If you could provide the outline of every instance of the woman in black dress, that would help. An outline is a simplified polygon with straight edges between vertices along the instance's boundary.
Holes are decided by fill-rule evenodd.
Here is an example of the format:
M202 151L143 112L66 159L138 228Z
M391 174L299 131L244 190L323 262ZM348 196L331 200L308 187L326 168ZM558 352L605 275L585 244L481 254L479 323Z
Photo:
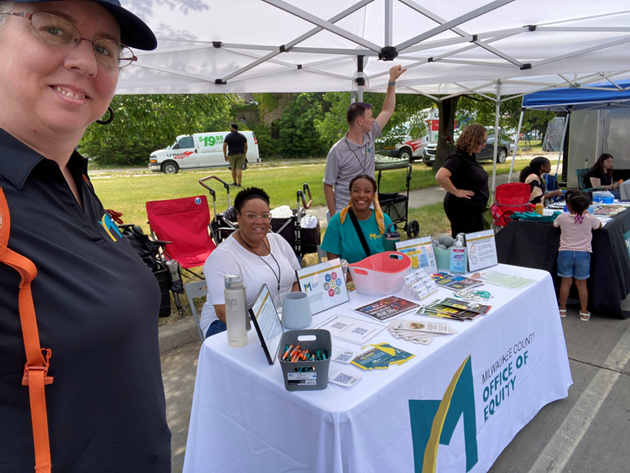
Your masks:
M478 124L471 124L464 129L457 140L455 153L449 157L436 176L436 180L447 192L444 201L445 212L451 224L452 237L454 237L459 233L469 233L483 230L483 212L487 206L489 196L488 179L488 174L476 159L476 154L483 150L487 139L486 128Z

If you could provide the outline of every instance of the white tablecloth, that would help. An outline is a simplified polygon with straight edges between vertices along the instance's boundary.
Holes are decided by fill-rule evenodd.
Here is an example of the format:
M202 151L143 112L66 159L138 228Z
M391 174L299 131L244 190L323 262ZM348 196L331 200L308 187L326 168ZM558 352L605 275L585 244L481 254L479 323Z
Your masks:
M343 368L363 377L351 389L331 384L324 391L290 392L285 390L280 363L269 366L254 330L249 333L249 344L242 348L230 348L224 333L204 341L200 354L183 472L270 472L420 472L436 450L437 472L464 472L468 471L485 473L518 432L548 403L566 397L572 383L565 343L552 281L547 272L531 269L501 265L491 269L533 279L538 282L521 290L512 290L489 285L482 286L493 294L490 313L471 322L448 321L459 334L439 337L428 347L393 338L386 329L369 343L385 342L417 355L407 363L384 370L364 371L350 365L331 362L330 373ZM349 302L313 317L316 324L335 314L362 318L353 309L376 299L355 293ZM333 346L358 351L360 346L333 340ZM398 318L437 321L407 312ZM422 302L452 295L446 288ZM430 439L431 425L435 429L433 439L440 439L441 445ZM455 376L460 367L465 367L460 377ZM472 373L472 383L465 378Z

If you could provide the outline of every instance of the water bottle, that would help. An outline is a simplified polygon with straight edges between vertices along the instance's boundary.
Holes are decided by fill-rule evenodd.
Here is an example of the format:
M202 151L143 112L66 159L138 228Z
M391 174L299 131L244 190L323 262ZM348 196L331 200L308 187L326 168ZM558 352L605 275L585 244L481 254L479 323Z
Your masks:
M245 287L243 285L242 276L225 274L225 289L224 294L225 298L226 318L227 332L229 345L233 347L241 347L246 345L248 340L247 333L247 311Z

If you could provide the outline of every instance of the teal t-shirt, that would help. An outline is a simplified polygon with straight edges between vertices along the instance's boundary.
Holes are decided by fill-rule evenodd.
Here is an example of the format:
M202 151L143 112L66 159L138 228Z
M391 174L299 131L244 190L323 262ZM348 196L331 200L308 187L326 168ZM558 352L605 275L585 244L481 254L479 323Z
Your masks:
M342 225L340 221L340 214L336 213L331 219L328 225L321 248L330 253L340 255L341 258L346 260L351 264L362 260L367 257L349 214ZM371 253L373 255L384 251L384 236L380 234L374 211L368 220L357 220L362 230ZM388 215L384 214L385 226L386 230L392 222Z

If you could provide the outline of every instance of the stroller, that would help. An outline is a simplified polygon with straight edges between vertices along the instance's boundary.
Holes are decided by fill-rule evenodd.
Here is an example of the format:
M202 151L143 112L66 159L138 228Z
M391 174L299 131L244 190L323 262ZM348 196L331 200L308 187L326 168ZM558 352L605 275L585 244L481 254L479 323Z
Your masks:
M378 196L382 211L388 215L394 224L404 223L403 229L411 240L419 235L419 223L415 220L408 221L409 196L412 167L407 160L397 160L390 160L382 162L376 161L375 168L378 172L377 183ZM383 170L398 169L401 168L409 168L406 177L406 195L397 193L380 193L380 183Z
M271 218L271 232L279 234L288 241L299 260L304 254L316 252L321 239L320 227L318 221L316 228L302 228L300 223L305 214L305 210L312 205L312 196L308 186L305 182L302 190L297 190L297 204L296 209L292 209L293 216L285 218ZM230 185L216 176L209 176L199 180L200 185L206 189L212 195L214 216L210 223L210 230L212 238L217 245L223 241L236 230L237 212L230 202ZM217 212L216 203L216 191L206 183L213 179L217 181L225 188L227 195L227 210L223 212ZM308 195L309 201L305 201L305 195Z

